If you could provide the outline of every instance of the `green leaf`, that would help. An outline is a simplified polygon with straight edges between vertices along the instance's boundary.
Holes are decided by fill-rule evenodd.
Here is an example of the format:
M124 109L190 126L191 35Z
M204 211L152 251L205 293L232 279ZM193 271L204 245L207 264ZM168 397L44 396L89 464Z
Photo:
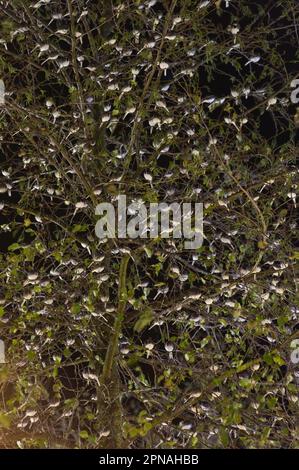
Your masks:
M77 303L75 304L73 304L71 308L71 313L74 314L79 314L81 310L81 305Z
M88 229L88 225L86 224L77 224L72 227L72 231L73 233L82 232L86 232Z
M226 428L222 427L219 431L219 437L221 442L223 446L223 447L227 448L229 444L230 440L229 438L229 434Z
M8 247L8 251L13 251L17 250L21 248L21 245L18 243L14 243L12 244Z
M149 247L145 246L144 249L146 253L148 258L150 258L152 255L152 251Z
M153 318L153 314L151 309L149 308L147 308L141 315L139 319L137 321L134 326L134 330L138 332L140 332L148 325L152 322Z
M274 362L280 366L285 365L285 361L284 360L280 355L276 354L273 358Z

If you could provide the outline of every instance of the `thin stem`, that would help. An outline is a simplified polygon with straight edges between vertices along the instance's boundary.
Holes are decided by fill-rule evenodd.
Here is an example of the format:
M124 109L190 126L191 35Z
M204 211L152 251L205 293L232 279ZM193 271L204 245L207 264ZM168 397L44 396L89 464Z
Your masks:
M101 381L105 383L108 378L110 378L112 370L115 357L118 347L118 342L121 331L127 300L126 280L127 278L127 268L129 259L129 255L124 255L121 261L119 275L118 305L117 313L114 324L113 335L110 342L107 350L102 373Z

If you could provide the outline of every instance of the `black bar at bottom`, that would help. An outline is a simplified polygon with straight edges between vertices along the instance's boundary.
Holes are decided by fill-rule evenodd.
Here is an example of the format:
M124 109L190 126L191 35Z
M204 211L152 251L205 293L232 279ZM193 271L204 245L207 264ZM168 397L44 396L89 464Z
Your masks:
M286 450L287 449L233 450L218 449L200 450L126 450L58 450L54 449L7 450L0 450L0 465L2 469L4 464L13 464L30 465L30 468L40 468L44 464L48 465L53 464L65 464L77 466L85 466L85 468L97 468L99 469L105 465L112 468L131 469L152 466L185 466L194 467L200 465L204 470L209 465L216 464L239 465L254 465L263 463L272 464L282 464L286 465L288 462L293 465L298 462L299 454L298 449Z

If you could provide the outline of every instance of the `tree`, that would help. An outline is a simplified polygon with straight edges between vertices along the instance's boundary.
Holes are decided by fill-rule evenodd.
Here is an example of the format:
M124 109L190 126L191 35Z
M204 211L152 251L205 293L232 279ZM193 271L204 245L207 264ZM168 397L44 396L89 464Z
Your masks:
M6 347L7 363L1 366L3 446L44 447L189 447L295 447L299 444L296 426L298 391L290 358L292 341L297 338L298 309L295 296L295 234L296 184L295 106L290 100L298 51L296 16L299 4L294 0L261 2L257 1L126 1L42 0L36 1L0 1L0 76L6 86L5 103L1 105L1 224L3 231L2 266L1 335ZM204 202L204 243L198 250L184 250L184 241L164 238L99 240L93 231L97 220L94 207L101 202L116 202L118 194L126 194L129 201L160 202Z

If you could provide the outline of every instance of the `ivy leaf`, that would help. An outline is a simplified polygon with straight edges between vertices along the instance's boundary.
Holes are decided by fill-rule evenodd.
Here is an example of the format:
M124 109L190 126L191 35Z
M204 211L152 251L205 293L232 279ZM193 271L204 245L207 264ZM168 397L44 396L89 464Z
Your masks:
M75 304L73 304L71 308L71 313L77 315L75 314L79 314L81 310L81 305L77 303Z

